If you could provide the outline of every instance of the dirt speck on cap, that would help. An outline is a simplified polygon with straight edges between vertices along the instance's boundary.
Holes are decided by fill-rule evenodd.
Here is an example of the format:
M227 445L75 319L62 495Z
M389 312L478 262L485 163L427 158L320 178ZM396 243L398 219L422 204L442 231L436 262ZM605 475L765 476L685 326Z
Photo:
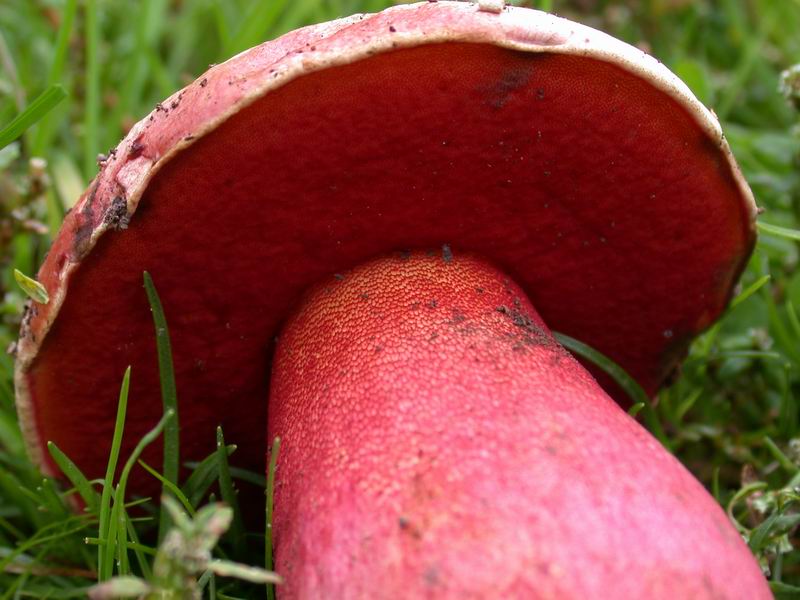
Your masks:
M442 246L442 257L445 262L448 263L452 262L453 258L453 254L451 248L447 243Z
M134 139L131 143L128 150L128 159L134 159L141 155L144 151L145 147L142 142L142 137L141 135Z
M516 340L517 342L514 347L515 350L521 350L526 345L541 345L561 348L550 335L527 315L516 308L511 308L504 305L499 305L495 310L499 313L508 317L514 325L522 330L523 334L521 339Z
M533 69L532 65L520 65L507 70L497 82L487 87L477 90L486 96L486 102L491 108L499 110L503 108L511 99L515 92L519 91L527 85L533 73Z
M121 196L116 196L109 207L104 216L104 222L111 228L115 230L124 230L128 228L130 221L130 215L128 212L126 199Z

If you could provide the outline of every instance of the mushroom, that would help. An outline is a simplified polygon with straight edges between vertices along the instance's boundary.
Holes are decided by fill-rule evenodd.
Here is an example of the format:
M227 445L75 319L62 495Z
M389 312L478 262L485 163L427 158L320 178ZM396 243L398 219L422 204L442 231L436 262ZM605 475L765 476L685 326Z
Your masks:
M269 406L269 438L281 436L274 519L277 570L285 577L281 598L755 598L772 597L757 564L728 518L699 482L647 432L622 410L554 338L520 287L485 260L453 251L452 256L421 252L378 258L316 286L285 325L276 349Z
M270 431L283 435L275 518L277 565L287 578L286 597L355 597L423 593L437 597L505 595L618 595L764 597L770 594L755 562L724 515L693 478L609 398L552 339L547 326L580 339L611 357L653 394L678 365L691 339L721 315L754 244L755 205L715 118L673 74L651 57L598 31L528 9L441 1L402 6L301 29L214 66L132 128L67 218L39 274L51 302L31 305L23 321L16 368L17 405L30 453L46 473L56 473L43 445L52 439L92 478L103 473L115 415L115 391L126 365L133 365L128 444L158 420L161 408L151 317L140 282L143 270L152 272L170 319L180 408L182 459L198 459L210 453L217 423L238 443L240 465L263 470L268 395ZM129 485L143 494L155 486L142 474ZM271 382L270 365L275 334L280 335Z

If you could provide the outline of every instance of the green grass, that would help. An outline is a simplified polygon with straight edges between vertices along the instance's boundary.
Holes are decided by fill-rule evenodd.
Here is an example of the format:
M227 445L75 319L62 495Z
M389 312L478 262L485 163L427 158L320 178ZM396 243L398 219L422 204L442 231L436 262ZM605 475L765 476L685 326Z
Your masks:
M179 420L176 385L173 366L171 346L168 326L161 301L150 274L145 272L143 276L145 290L150 304L154 322L163 406L165 413L170 411L176 416L165 425L162 469L164 493L177 483L180 463ZM163 539L170 524L169 517L164 507L162 507L159 520L159 541Z
M696 341L676 383L661 392L654 409L639 397L634 409L651 430L708 487L727 510L770 575L777 596L795 597L800 586L800 551L796 550L800 475L800 268L800 85L797 71L780 76L800 60L800 3L796 0L700 0L690 3L671 0L641 0L633 10L629 2L545 0L519 3L554 11L602 29L649 50L684 78L702 101L714 108L761 208L759 245L742 278L741 291L723 318ZM128 127L151 110L153 105L217 62L253 44L304 24L389 5L389 0L182 0L144 0L132 3L91 0L12 0L0 3L0 348L15 340L25 293L15 282L35 273L61 220L96 171L96 157L114 146ZM82 598L91 584L124 573L156 581L157 539L166 535L166 510L172 510L191 537L201 530L195 520L213 494L235 505L237 479L272 488L275 479L235 468L236 441L217 434L217 451L191 467L189 478L178 481L177 426L174 379L169 374L167 314L154 310L165 412L152 437L164 429L166 469L152 474L183 509L178 513L153 500L134 506L124 495L126 474L138 467L135 456L120 456L129 381L137 373L120 373L119 419L105 479L89 482L55 445L48 448L70 482L63 487L43 477L27 460L13 410L13 357L0 353L0 598ZM230 514L231 534L223 538L215 556L270 566L269 530L242 534L244 523L237 509ZM193 574L206 597L263 597L264 584L220 578L210 562L205 572ZM76 513L69 507L78 497L86 508ZM222 518L213 511L202 518ZM572 345L591 357L591 350Z

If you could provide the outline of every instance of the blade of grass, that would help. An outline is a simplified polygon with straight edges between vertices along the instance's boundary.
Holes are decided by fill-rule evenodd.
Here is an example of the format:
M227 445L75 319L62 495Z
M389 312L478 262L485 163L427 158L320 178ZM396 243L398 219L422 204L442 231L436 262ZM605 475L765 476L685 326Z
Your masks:
M150 564L145 555L149 551L154 555L157 553L155 549L142 545L139 538L133 523L133 519L128 518L126 523L128 528L128 536L131 541L128 544L128 548L133 551L139 565L141 573L146 580L152 580L152 571Z
M200 502L203 496L216 479L218 470L218 456L216 451L208 456L199 463L187 463L187 467L193 469L193 471L182 487L182 491L190 501L191 505L196 507ZM229 457L236 449L236 445L227 445L227 453Z
M164 454L162 472L164 479L174 484L178 484L178 476L180 460L180 449L178 419L178 405L170 338L166 319L161 301L151 276L146 270L143 274L144 285L151 309L155 328L162 400L165 413L171 410L177 417L167 425L164 435ZM159 523L159 543L163 538L170 525L170 519L166 510L162 505ZM169 491L164 487L164 493Z
M226 445L222 428L218 426L216 432L216 438L218 462L219 485L222 499L233 511L233 518L231 528L227 534L233 538L234 553L236 557L244 557L246 548L245 543L245 530L242 518L236 490L234 487L229 468Z
M630 416L634 417L647 405L643 402L639 402L637 403L632 405L627 411Z
M726 511L730 519L741 534L748 534L748 529L742 525L736 517L734 513L736 505L742 500L754 493L765 489L769 486L764 482L755 482L742 487L730 500L726 508Z
M800 339L800 319L791 300L786 300L786 310L789 322L797 338Z
M266 491L266 516L265 539L265 568L268 572L273 570L273 550L272 523L274 503L274 494L277 459L280 448L280 437L276 437L273 442L270 452L270 457L268 469L268 475ZM268 600L275 600L275 585L269 582L266 587Z
M100 35L100 27L97 0L86 0L85 9L86 65L84 123L84 175L88 181L92 179L97 168L96 161L100 146L99 141L100 102L101 88L99 51Z
M25 487L18 477L7 469L0 468L0 492L8 505L12 506L19 510L25 517L26 521L34 525L37 529L45 525L45 521L43 516L36 506L35 502L30 501Z
M800 241L800 230L778 226L758 221L757 226L760 231L766 234L796 241Z
M12 54L8 45L3 31L0 31L0 64L7 77L13 91L14 103L18 111L21 111L25 103L26 92L25 87L21 84L17 67L14 56Z
M785 353L792 361L796 366L800 366L800 351L797 346L796 342L784 323L774 299L769 290L762 294L762 296L766 302L771 330Z
M157 550L148 546L134 542L127 542L127 548L133 550L138 550L138 551L151 556L157 556ZM93 537L87 537L83 539L87 545L96 546L103 548L107 545L107 541L102 539Z
M771 275L767 274L762 276L733 299L730 304L729 310L731 310L742 303L759 290L771 280Z
M98 514L100 503L100 499L98 494L89 481L73 461L64 453L58 447L54 442L50 441L47 445L49 453L59 468L76 489L91 513Z
M120 451L126 415L131 371L130 365L124 374L119 396L115 425L103 487L100 504L99 525L99 538L106 540L106 543L110 543L108 536L110 526L111 510L110 504L113 482ZM106 555L101 547L98 551L98 581L102 582L110 578L112 573L113 565L105 562Z
M667 449L671 451L671 444L663 430L653 407L650 399L644 390L625 370L603 354L586 344L564 334L553 332L555 339L566 348L593 363L611 377L627 394L634 404L642 404L646 422L651 431Z
M112 114L111 123L120 123L126 116L135 115L141 110L141 104L146 100L144 94L148 81L147 57L151 48L158 45L158 39L162 25L165 20L160 8L161 2L157 3L152 0L142 0L136 4L136 12L133 19L135 24L134 37L134 42L123 63L126 75L121 87L120 100Z
M196 515L196 511L187 497L176 485L166 479L152 467L148 465L145 461L139 459L138 463L149 473L159 481L160 481L165 489L169 489L172 493L181 503L186 511L193 517Z
M230 466L230 472L233 478L249 483L259 488L264 489L266 485L266 477L252 471L238 467Z
M118 501L121 508L117 514L116 540L117 560L117 576L123 576L130 575L130 564L128 554L128 542L127 535L129 522L127 512L124 507L125 488L122 484L122 478L117 487L118 494L115 497L115 509Z
M228 57L249 48L262 40L266 32L272 28L283 11L288 4L288 0L274 0L270 2L254 3L250 12L243 16L240 26L236 33L230 37L230 42L223 48L223 56Z
M66 97L66 93L61 85L52 85L38 96L18 115L7 125L0 132L0 150L21 136L27 129L40 120Z
M88 180L92 179L97 168L97 154L100 149L100 91L101 87L100 74L100 20L97 8L97 0L86 0L85 17L86 61L86 98L83 116L84 129L83 146L83 174Z
M172 410L167 410L156 426L143 436L131 454L122 470L116 489L109 529L106 538L105 556L106 568L112 566L119 536L118 528L126 528L124 509L124 499L126 487L130 472L146 447L154 441L162 433L168 422L176 416ZM121 552L126 553L127 540L123 538Z
M47 80L49 85L54 85L60 82L63 76L69 48L69 41L77 9L77 0L66 0L61 16L61 23L56 41L54 53ZM53 135L52 120L53 115L50 111L40 122L31 150L32 156L42 156L44 151L48 147Z
M777 13L773 8L773 3L767 3L763 5L764 12L760 15L759 28L750 35L743 36L745 43L739 54L740 58L729 84L721 92L721 97L716 109L716 113L721 121L725 121L736 102L741 91L745 88L753 70L763 53L764 46L777 22Z
M197 585L198 591L202 594L207 586L209 586L211 581L214 577L214 573L210 570L206 570L197 580ZM214 598L215 596L211 595L208 597Z
M91 525L90 520L76 518L59 521L41 529L35 534L21 543L4 557L0 561L0 574L19 556L38 546L67 538L85 529ZM57 533L49 534L49 531L60 528L65 526L65 530ZM67 528L67 525L72 525L74 521L79 521L80 524ZM43 535L47 532L49 535Z
M769 436L764 436L763 442L769 451L781 467L791 475L797 474L800 469L786 456Z

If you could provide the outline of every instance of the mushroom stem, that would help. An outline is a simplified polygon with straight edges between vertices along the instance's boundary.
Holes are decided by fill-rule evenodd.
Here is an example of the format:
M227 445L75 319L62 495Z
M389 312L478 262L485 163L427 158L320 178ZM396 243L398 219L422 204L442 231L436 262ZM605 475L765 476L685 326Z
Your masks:
M569 353L557 344L524 293L502 273L477 258L449 254L422 253L379 259L315 287L285 327L277 345L271 385L269 439L280 436L274 518L276 569L286 579L281 598L600 598L680 598L733 597L743 589L753 597L770 597L764 580L737 532L704 488L633 419L618 407Z

